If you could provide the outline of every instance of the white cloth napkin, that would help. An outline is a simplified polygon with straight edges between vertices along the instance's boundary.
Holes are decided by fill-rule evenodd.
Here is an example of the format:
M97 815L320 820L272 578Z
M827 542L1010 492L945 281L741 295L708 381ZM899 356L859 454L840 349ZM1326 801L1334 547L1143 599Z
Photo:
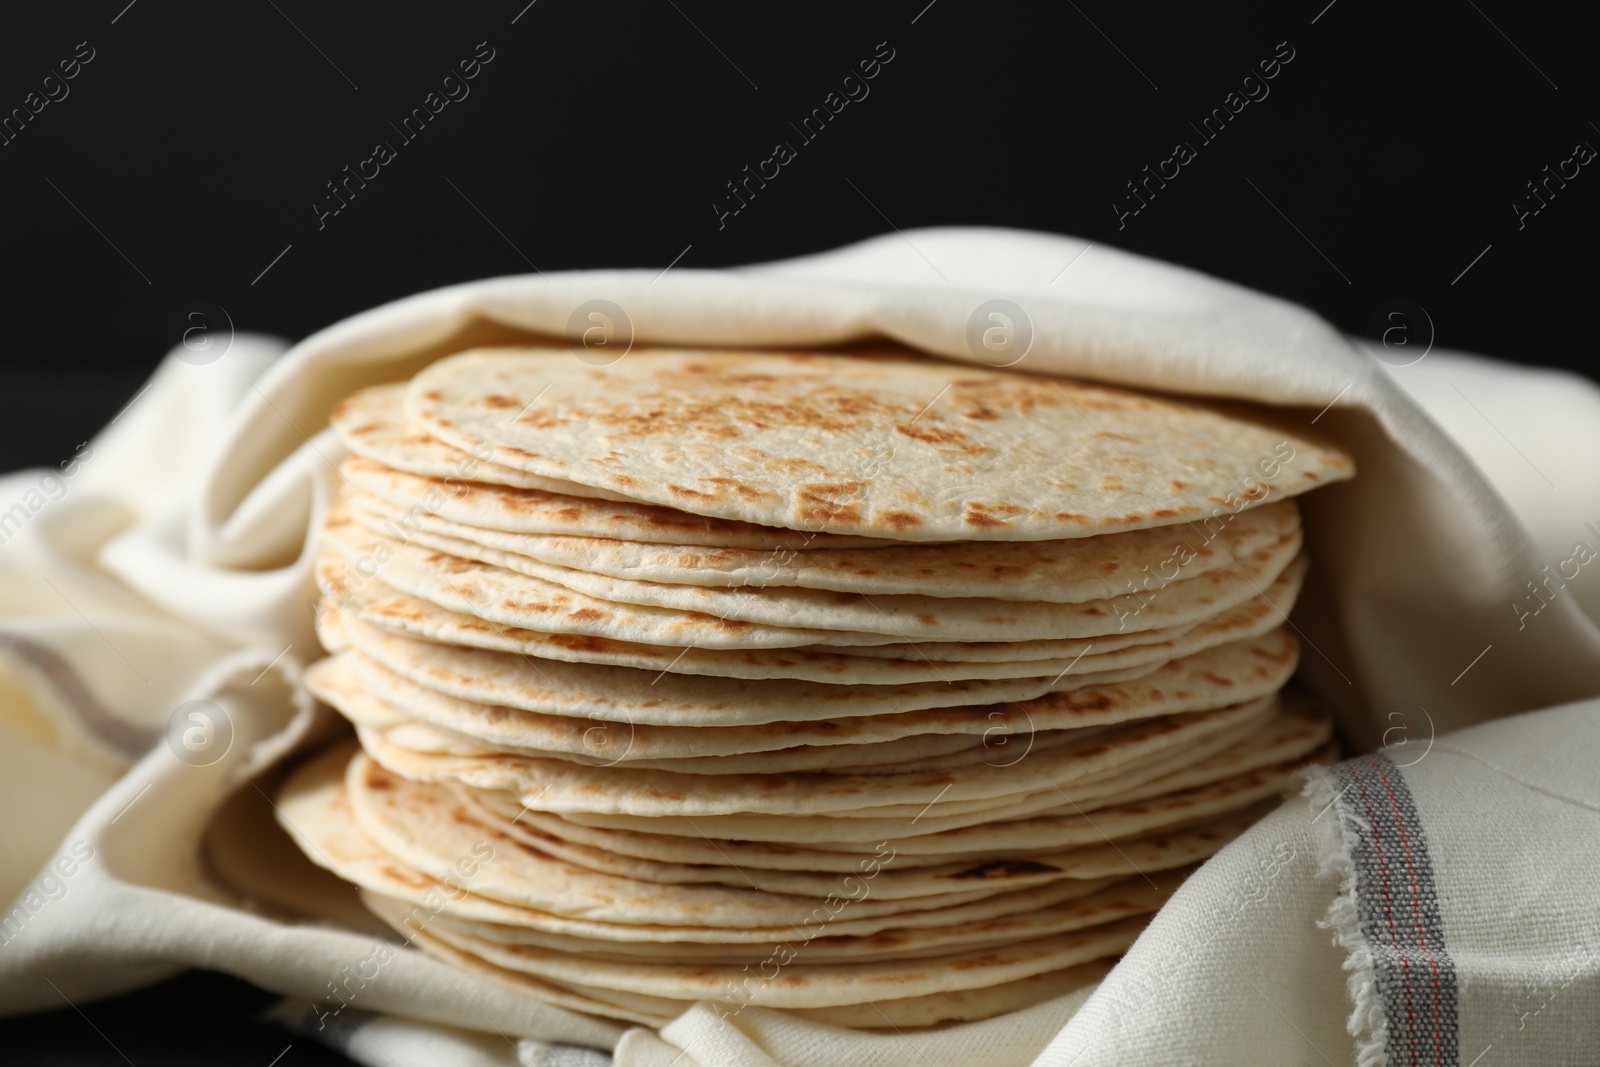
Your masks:
M587 1062L576 1044L614 1051L618 1064L1346 1063L1580 1063L1600 1014L1600 943L1593 888L1600 866L1592 753L1600 739L1596 703L1512 719L1505 716L1597 695L1600 686L1599 567L1576 549L1600 550L1600 392L1578 379L1439 352L1393 370L1301 308L1195 273L1062 236L949 228L896 234L814 257L732 271L582 272L494 279L421 294L343 321L291 348L242 334L218 361L199 366L169 357L146 390L66 468L0 477L0 896L18 895L0 921L0 1011L32 1011L125 990L190 965L227 970L293 998L281 1017L373 1064ZM217 804L327 725L296 684L300 667L321 654L311 631L309 538L336 484L340 448L325 426L330 405L359 386L406 377L429 360L473 344L564 333L575 308L598 298L622 308L637 343L816 345L881 334L954 359L995 362L970 336L990 300L1012 301L1033 337L1017 368L1280 405L1286 424L1325 431L1356 455L1359 477L1306 498L1307 537L1320 575L1294 620L1306 638L1305 671L1361 748L1390 743L1389 756L1353 762L1320 779L1194 876L1099 989L935 1036L846 1033L751 1009L726 1022L697 1007L656 1035L535 1004L505 988L336 925L293 924L218 888L197 844Z

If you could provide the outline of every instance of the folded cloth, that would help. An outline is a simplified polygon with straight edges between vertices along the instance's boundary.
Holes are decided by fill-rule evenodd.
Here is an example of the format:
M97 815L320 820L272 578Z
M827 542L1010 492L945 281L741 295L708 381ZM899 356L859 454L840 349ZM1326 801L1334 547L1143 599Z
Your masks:
M734 271L582 272L495 279L424 293L330 326L280 356L272 341L240 335L222 358L201 367L170 357L141 396L63 469L0 478L0 709L5 894L19 894L0 920L0 1011L33 1011L121 991L191 965L227 970L295 999L304 1031L339 1031L356 1058L399 1065L419 1049L453 1049L454 1062L563 1062L576 1045L614 1051L619 1064L1288 1062L1441 1063L1583 1063L1598 994L1592 886L1600 847L1582 754L1600 710L1593 703L1509 720L1505 716L1600 694L1600 631L1581 606L1596 603L1589 561L1600 547L1600 394L1574 378L1523 373L1433 351L1415 366L1390 369L1301 308L1195 273L1069 238L989 230L927 230L881 238L823 255ZM406 377L433 358L477 344L564 335L576 309L609 300L634 343L814 345L881 335L957 360L991 362L978 337L997 299L1030 339L1020 368L1276 405L1293 425L1313 424L1354 454L1361 476L1307 498L1304 523L1320 577L1294 620L1306 639L1305 671L1358 747L1391 749L1335 769L1204 867L1170 903L1104 984L1019 1013L930 1035L836 1031L754 1008L725 1020L697 1007L657 1034L551 1008L383 939L307 865L272 870L283 895L324 903L338 924L301 924L223 887L198 843L215 809L329 725L298 684L301 666L317 657L308 538L331 498L340 447L325 426L331 405L357 387ZM1539 520L1531 537L1505 499ZM370 1031L367 1013L407 1018ZM498 1045L457 1033L499 1031Z

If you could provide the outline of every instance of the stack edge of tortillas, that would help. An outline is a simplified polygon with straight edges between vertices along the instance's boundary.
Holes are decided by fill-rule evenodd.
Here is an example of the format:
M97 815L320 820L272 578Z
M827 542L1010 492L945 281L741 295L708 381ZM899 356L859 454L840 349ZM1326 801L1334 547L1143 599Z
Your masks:
M1303 765L1334 757L1330 718L1287 684L1298 658L1289 614L1307 570L1295 495L1354 474L1344 453L1257 420L1133 392L879 352L819 354L637 350L604 367L561 349L472 350L432 364L410 381L364 390L337 407L333 426L352 453L321 540L319 633L331 654L308 672L311 690L352 722L358 738L308 759L283 786L279 819L309 857L359 886L369 908L420 949L569 1009L660 1026L694 1003L779 1008L846 1027L902 1028L981 1018L1033 1004L1101 977L1188 872L1273 806Z

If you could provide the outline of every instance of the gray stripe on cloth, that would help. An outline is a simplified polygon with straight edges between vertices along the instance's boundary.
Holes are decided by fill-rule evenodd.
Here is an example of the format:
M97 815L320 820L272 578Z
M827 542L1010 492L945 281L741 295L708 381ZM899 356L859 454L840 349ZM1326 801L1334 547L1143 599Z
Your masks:
M0 647L8 651L20 666L32 671L35 677L50 687L65 710L86 733L118 755L131 760L142 756L162 737L159 731L136 725L119 718L104 707L68 662L49 647L17 634L0 630Z
M1361 934L1371 951L1376 986L1386 1020L1386 1057L1391 1067L1459 1067L1457 975L1444 940L1433 871L1422 823L1400 768L1389 757L1376 753L1330 767L1341 821L1346 828L1355 877L1355 904Z

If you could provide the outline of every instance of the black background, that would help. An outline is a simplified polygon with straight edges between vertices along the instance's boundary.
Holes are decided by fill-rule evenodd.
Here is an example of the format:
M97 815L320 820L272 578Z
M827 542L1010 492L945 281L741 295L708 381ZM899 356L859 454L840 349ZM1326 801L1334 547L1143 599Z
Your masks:
M0 469L59 460L120 407L166 350L169 319L191 298L224 307L236 327L296 338L358 310L428 287L489 275L592 266L667 266L714 267L817 251L897 227L983 223L1070 233L1209 271L1308 304L1348 331L1363 332L1374 309L1399 298L1426 308L1442 345L1588 371L1594 274L1588 259L1600 192L1587 167L1520 230L1510 202L1582 139L1600 146L1591 35L1560 5L1468 0L1400 7L1363 0L1192 5L902 3L747 6L694 0L421 5L254 0L232 5L117 0L13 9L0 45L0 108L8 113L84 40L96 57L0 154L6 336ZM720 229L711 206L746 164L754 166L882 40L896 51L863 100L850 106L745 209ZM1111 204L1128 180L1170 155L1174 145L1285 40L1296 57L1211 145L1120 231ZM484 41L495 60L408 145L390 129ZM313 203L382 139L400 144L396 159L320 230Z
M1582 140L1600 146L1592 41L1574 6L1493 0L1395 6L1364 0L1185 5L973 3L969 0L755 6L694 0L577 4L573 0L437 5L250 0L228 6L169 0L13 7L0 43L0 115L17 106L86 41L95 57L0 153L0 273L7 313L0 411L0 469L57 462L115 413L166 352L172 315L191 299L224 308L236 328L297 338L356 311L422 289L484 276L582 267L731 265L821 250L895 228L975 223L1060 232L1185 264L1304 303L1349 332L1364 332L1375 308L1403 299L1425 308L1443 345L1591 373L1592 243L1600 196L1599 167L1587 167L1520 229L1511 202ZM133 1062L268 1062L277 1034L230 1040L185 1029L198 1016L244 1017L249 997L213 979L194 984ZM748 207L720 228L711 204L882 43L895 50L861 101L851 104ZM53 1063L123 1063L74 1010L0 1029L28 1045L73 1042ZM1214 142L1201 146L1190 128L1283 43L1295 56ZM495 57L411 144L391 128L483 42ZM1111 202L1181 139L1200 147L1198 158L1120 229ZM380 140L398 145L397 158L321 228L312 205ZM147 1003L85 1009L146 1030ZM315 1061L299 1041L284 1066Z

